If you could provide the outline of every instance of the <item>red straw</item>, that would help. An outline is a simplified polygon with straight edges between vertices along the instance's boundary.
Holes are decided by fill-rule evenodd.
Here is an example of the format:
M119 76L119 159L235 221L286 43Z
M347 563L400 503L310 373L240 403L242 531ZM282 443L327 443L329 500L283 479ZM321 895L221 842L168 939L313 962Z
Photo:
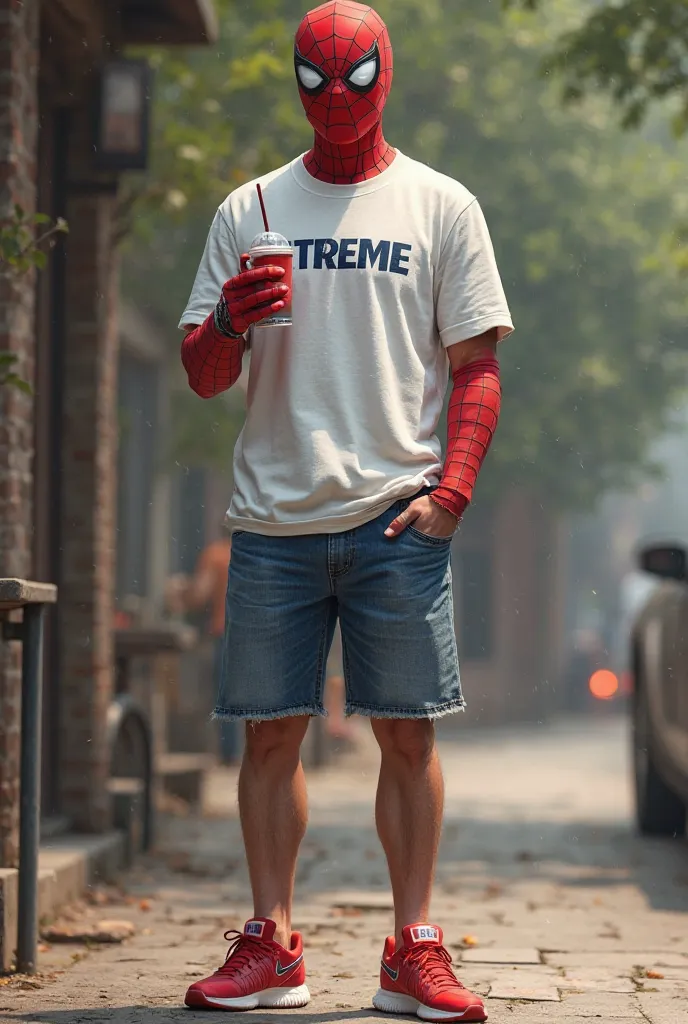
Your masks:
M260 184L257 184L256 186L261 209L264 224L266 232L269 232L269 228L265 206L263 198L262 190Z

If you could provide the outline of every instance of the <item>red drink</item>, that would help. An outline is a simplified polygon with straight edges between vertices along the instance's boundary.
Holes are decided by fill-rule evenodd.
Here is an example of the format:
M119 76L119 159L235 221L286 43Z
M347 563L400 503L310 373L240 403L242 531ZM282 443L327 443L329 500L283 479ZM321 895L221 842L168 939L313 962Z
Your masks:
M284 298L285 306L276 312L272 312L265 318L255 324L256 328L284 326L291 326L292 322L291 308L292 298L293 268L293 250L286 238L276 232L265 232L255 238L249 251L250 263L251 268L263 266L277 266L283 268L285 272L282 278L273 283L278 284L285 284L290 289ZM259 287L266 287L266 282L260 282Z

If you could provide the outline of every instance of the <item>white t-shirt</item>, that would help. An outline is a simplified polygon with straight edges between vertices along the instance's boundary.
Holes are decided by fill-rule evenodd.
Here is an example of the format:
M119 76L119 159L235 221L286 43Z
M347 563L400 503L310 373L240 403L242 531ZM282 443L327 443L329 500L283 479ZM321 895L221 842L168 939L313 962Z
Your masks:
M395 501L439 481L442 466L441 445L435 434L448 381L447 347L495 327L503 338L513 327L484 217L476 198L457 182L399 153L390 166L377 177L354 185L335 185L315 180L300 158L260 179L271 229L285 235L294 246L293 327L252 328L247 417L233 455L235 489L228 514L229 528L279 536L350 530L381 514ZM217 210L181 326L202 323L216 305L225 281L240 272L239 257L263 228L255 181L236 189Z

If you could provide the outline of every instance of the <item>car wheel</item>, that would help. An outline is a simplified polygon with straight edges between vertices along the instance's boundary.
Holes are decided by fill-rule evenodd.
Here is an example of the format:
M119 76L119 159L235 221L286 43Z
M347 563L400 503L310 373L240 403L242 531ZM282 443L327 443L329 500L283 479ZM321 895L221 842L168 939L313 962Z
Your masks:
M652 751L652 739L647 700L642 685L634 700L633 741L637 824L641 833L645 835L678 837L686 834L686 807L683 801L665 782L657 770Z

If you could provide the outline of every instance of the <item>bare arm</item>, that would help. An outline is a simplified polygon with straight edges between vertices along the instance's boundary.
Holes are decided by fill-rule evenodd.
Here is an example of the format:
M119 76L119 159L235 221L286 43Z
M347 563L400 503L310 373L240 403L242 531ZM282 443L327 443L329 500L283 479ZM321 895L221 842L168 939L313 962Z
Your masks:
M452 377L458 371L473 361L488 356L496 357L498 341L497 336L497 329L493 328L483 334L455 344L446 349L450 364Z

